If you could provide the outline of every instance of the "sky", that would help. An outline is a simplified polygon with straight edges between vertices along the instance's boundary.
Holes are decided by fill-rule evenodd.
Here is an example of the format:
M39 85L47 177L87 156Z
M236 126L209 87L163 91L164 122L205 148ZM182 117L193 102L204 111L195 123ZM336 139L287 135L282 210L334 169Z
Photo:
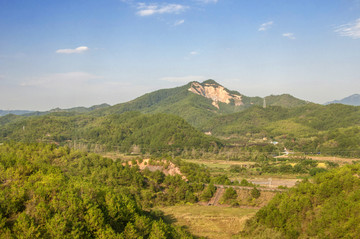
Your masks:
M318 103L339 99L360 92L360 0L176 0L154 1L119 0L0 0L0 110L49 110L57 107L66 108L97 105L102 103L115 104L125 102L155 90L180 86L192 81L214 80L231 90L235 90L246 96L263 96L288 93L298 98Z

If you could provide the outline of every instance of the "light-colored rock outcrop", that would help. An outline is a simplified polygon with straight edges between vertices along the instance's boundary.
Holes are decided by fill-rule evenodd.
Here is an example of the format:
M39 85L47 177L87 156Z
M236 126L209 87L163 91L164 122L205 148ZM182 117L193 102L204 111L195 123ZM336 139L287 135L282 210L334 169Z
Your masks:
M243 105L242 99L242 95L233 94L229 93L224 87L216 84L206 83L201 84L197 82L193 82L188 90L194 93L210 99L213 101L212 104L215 107L219 109L218 101L219 102L225 103L227 104L231 103L232 99L235 105L235 106L239 106Z

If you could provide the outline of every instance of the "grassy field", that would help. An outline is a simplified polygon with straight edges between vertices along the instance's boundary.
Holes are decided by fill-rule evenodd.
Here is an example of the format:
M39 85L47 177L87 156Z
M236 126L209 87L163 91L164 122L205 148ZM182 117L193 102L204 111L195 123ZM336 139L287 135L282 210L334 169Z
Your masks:
M256 213L258 209L248 208L241 208L219 207L211 206L189 205L183 205L181 206L174 206L157 208L165 213L167 220L181 226L185 226L193 234L197 236L202 236L211 239L222 239L231 238L232 235L236 234L242 230L247 219L251 217Z
M226 173L229 177L229 170L232 165L236 165L240 166L245 165L252 165L256 163L252 162L248 162L234 161L214 160L194 159L184 159L185 161L198 164L202 164L208 167L212 175L213 174L217 174L215 175L222 174Z
M239 175L239 173L232 173L229 171L231 166L234 165L242 166L243 165L253 165L256 163L254 162L230 161L216 160L192 159L184 159L185 161L198 164L202 164L209 168L211 175L224 175L228 176L232 180L238 180L240 181L245 178L247 180L259 185L264 186L268 186L268 181L270 177L272 180L272 186L285 186L290 187L294 186L296 181L299 181L299 176L303 175L289 174L269 174L255 175L247 174Z
M337 163L341 165L346 164L350 164L354 161L360 161L360 158L347 158L343 157L329 156L323 156L305 155L299 155L299 157L305 157L318 161L329 161ZM290 157L285 155L283 156L279 156L276 158L286 158Z

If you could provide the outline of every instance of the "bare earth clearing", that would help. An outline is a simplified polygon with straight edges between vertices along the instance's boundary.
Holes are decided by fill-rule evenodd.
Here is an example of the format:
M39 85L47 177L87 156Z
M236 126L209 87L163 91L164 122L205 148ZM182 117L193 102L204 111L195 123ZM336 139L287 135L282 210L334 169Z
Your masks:
M231 238L235 234L239 233L244 227L246 220L253 216L259 210L252 208L240 208L220 207L210 206L188 205L183 205L181 206L162 207L156 208L164 212L168 221L173 222L178 225L187 227L191 233L197 236L203 236L212 239L222 239Z

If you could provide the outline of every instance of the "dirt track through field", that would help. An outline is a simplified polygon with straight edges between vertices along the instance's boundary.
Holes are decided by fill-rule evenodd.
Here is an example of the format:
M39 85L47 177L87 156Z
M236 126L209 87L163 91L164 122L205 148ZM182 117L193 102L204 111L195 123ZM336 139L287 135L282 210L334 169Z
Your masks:
M210 205L217 206L219 205L219 201L222 196L224 192L224 188L221 186L219 187L217 187L217 189L214 195L211 199L208 204L210 207Z

